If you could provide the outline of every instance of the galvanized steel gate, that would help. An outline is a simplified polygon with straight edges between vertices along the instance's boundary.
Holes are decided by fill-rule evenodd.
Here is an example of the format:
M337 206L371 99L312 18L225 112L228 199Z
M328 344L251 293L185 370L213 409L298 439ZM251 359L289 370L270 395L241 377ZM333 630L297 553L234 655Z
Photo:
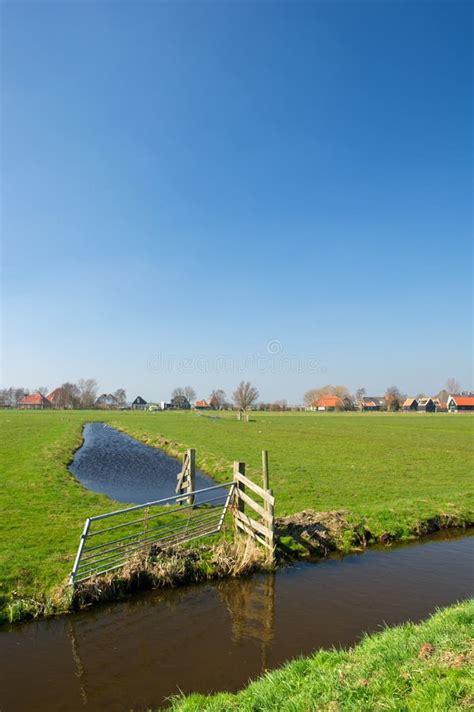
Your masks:
M74 585L93 577L122 568L137 554L145 554L153 550L168 549L184 542L221 532L227 511L231 505L236 529L265 547L273 560L274 550L274 508L275 500L269 487L268 452L262 451L262 487L251 481L245 474L245 462L234 462L233 481L195 490L195 451L191 448L184 456L182 469L177 478L176 494L170 497L87 518L84 526L69 582ZM112 520L109 526L100 525L105 520ZM251 516L245 511L249 506L252 511Z
M158 500L87 518L84 526L74 564L70 577L70 583L74 585L93 576L103 574L121 568L136 554L145 553L155 546L166 549L187 541L219 532L222 528L225 516L234 491L234 481L222 485L218 485ZM196 496L199 496L199 506L192 503ZM109 526L101 526L101 522L108 521Z

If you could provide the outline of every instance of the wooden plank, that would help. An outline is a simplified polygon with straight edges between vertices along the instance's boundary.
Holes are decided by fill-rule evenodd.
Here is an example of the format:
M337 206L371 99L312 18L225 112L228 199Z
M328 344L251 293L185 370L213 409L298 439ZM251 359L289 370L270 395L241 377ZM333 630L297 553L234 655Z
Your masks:
M269 524L272 524L273 520L272 516L269 513L265 508L256 502L250 497L246 493L239 489L237 489L237 496L242 498L245 503L249 505L252 509L269 522Z
M260 533L265 537L273 537L273 532L267 527L263 524L255 520L244 513L237 511L236 516L237 521L240 521Z
M267 492L261 487L253 482L245 476L239 472L234 472L234 479L240 483L248 487L260 496L267 502L274 505L275 502L274 497Z
M273 547L268 544L266 540L259 535L241 521L236 520L236 524L238 528L258 542L273 552Z
M189 455L187 451L183 459L182 469L178 476L177 480L176 493L180 493L181 488L183 487L183 483L187 474Z

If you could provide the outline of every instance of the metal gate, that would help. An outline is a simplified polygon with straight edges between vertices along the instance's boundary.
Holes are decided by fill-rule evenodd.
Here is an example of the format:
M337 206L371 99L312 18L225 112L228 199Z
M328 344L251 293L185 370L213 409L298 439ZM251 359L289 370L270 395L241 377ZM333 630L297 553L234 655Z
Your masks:
M198 490L182 493L166 498L91 517L86 519L70 578L70 583L74 585L96 575L100 575L121 568L137 553L145 553L155 546L161 549L166 549L191 540L214 534L221 531L226 513L233 496L235 485L235 481ZM199 495L199 504L194 504L197 495ZM106 519L109 526L100 525Z

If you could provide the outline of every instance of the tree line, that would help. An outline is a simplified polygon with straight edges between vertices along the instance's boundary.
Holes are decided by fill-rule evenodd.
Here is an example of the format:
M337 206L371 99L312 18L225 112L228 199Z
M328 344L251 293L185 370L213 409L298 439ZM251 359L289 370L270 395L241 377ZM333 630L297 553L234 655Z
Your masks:
M98 384L94 378L80 379L76 383L66 382L49 394L55 407L87 409L109 407L111 401L115 407L122 408L128 407L125 388L119 388L112 393L98 396ZM236 388L230 400L222 388L212 390L206 402L213 409L217 410L235 408L242 410L257 409L261 410L284 411L289 407L286 399L279 399L272 402L259 401L259 391L251 382L242 380ZM339 397L345 410L353 408L367 395L365 388L358 388L353 395L345 385L328 385L312 388L305 392L303 401L306 407L314 407L321 397L331 395ZM190 408L196 397L196 390L190 385L176 388L171 393L171 407L181 409ZM30 393L28 389L21 387L0 388L0 407L17 407L22 399ZM389 386L383 396L386 409L393 411L399 410L406 397L397 386ZM447 401L449 394L459 393L462 387L455 378L449 378L444 387L434 396L443 402ZM40 385L35 391L47 397L48 388ZM417 393L416 398L426 397L425 393Z

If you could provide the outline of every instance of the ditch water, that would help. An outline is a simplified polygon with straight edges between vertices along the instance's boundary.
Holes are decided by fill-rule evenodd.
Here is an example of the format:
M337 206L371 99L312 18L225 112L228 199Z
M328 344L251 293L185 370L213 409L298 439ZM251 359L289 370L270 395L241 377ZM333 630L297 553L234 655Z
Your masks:
M169 695L192 692L235 691L245 686L250 679L295 657L325 647L352 645L365 633L409 620L418 622L436 609L473 595L474 536L468 532L461 535L441 534L424 541L386 549L372 549L363 554L327 560L317 564L301 563L267 574L137 595L128 600L71 615L3 630L0 634L0 709L4 712L108 711L118 712L166 706Z
M141 504L175 495L177 476L181 469L181 462L159 449L145 445L103 423L88 423L84 429L84 442L81 448L77 451L69 468L73 475L88 489L105 494L117 501L132 504ZM196 490L217 484L209 477L196 469ZM195 501L201 501L198 494ZM227 492L222 490L223 498ZM213 495L217 496L219 490Z

